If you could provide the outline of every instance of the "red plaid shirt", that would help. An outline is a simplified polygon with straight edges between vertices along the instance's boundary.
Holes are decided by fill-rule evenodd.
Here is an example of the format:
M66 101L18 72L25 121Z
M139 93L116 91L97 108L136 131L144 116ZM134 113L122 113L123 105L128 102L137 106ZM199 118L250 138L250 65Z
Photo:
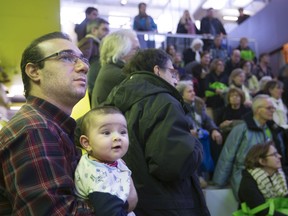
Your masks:
M0 215L35 215L39 216L44 215L88 215L92 214L86 203L78 199L74 193L74 171L80 155L77 152L73 140L75 125L75 121L57 107L39 98L29 97L27 102L0 132Z

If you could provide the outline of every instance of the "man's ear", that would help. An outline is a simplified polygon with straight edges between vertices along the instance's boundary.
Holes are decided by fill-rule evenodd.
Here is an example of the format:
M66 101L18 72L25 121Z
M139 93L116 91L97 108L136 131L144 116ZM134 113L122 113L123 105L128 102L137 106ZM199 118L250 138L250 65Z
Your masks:
M81 145L87 152L91 151L91 146L89 144L89 140L87 136L83 135L81 135L79 139Z
M40 80L39 69L37 65L33 63L27 63L27 65L25 67L25 71L28 77L32 80L36 82L38 82Z
M159 67L160 66L156 65L153 67L153 71L155 75L160 76L160 72Z

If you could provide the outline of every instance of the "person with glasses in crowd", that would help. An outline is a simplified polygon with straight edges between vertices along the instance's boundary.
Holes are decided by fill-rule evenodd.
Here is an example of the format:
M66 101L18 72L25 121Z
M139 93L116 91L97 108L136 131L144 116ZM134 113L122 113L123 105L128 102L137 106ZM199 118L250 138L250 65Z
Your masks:
M27 101L0 132L0 160L1 164L0 179L0 215L95 215L86 202L77 198L75 194L74 177L74 171L80 156L73 142L73 134L76 123L70 116L73 107L85 95L87 83L87 74L89 67L88 60L84 58L82 53L66 34L59 32L53 32L40 37L33 41L23 52L21 63L21 67L25 96Z
M182 97L175 88L177 84L177 71L173 67L171 56L161 49L146 49L139 51L124 67L124 71L129 75L121 84L115 87L107 98L106 105L113 105L119 108L124 114L127 120L130 144L127 153L123 158L127 165L132 170L132 176L138 196L138 203L134 211L137 216L165 216L170 215L193 216L209 216L210 214L206 205L203 193L201 189L197 173L198 166L202 163L202 148L200 142L190 133L191 123L186 116L189 110L184 103Z
M252 113L249 113L243 117L244 122L235 126L229 134L225 142L217 163L214 173L213 180L214 183L219 186L225 186L228 182L230 176L231 176L230 181L231 186L236 199L239 200L238 195L239 187L242 176L241 172L244 168L244 161L248 151L253 146L259 143L263 143L269 141L274 141L277 151L282 155L281 162L287 166L287 160L286 147L284 144L282 134L282 130L273 120L273 114L275 109L269 95L258 95L253 99L252 106Z
M272 141L271 142L261 143L253 146L248 152L244 162L245 168L242 173L242 179L240 183L239 192L239 198L241 203L244 202L247 204L250 209L252 209L266 202L269 198L284 197L288 197L287 178L282 170L281 157ZM257 214L257 215L262 216L268 215L268 207ZM277 216L282 216L287 215L280 212L276 210L276 212L272 215Z

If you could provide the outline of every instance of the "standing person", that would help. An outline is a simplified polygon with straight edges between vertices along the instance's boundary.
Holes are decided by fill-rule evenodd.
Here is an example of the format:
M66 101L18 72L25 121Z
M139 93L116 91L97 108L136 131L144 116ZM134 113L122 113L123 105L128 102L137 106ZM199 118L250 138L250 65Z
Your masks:
M201 33L204 34L212 36L221 35L227 35L226 32L226 31L219 19L214 17L213 10L213 8L209 8L207 11L206 16L201 19L200 28Z
M98 16L98 9L97 9L93 7L88 7L85 11L85 18L80 24L76 24L74 30L77 35L77 40L79 41L83 38L84 38L87 33L86 31L86 27L88 22L97 18Z
M122 73L122 69L127 62L136 54L140 47L138 39L135 31L127 29L121 29L110 34L103 40L100 49L100 56L101 68L98 76L95 82L95 85L93 89L92 96L91 104L93 108L105 101L111 90L123 80L126 78L126 74Z
M246 203L250 209L252 209L260 205L265 203L268 199L272 198L283 197L288 197L287 179L282 169L281 160L282 155L278 153L275 147L273 142L268 142L264 143L261 143L254 146L249 150L245 159L245 168L242 173L242 179L240 184L239 193L238 192L240 201ZM256 215L263 216L268 215L268 209L264 209ZM287 215L276 210L273 215L276 216L283 216Z
M127 214L135 208L137 201L137 195L131 176L131 172L129 169L121 159L126 153L128 149L129 143L126 119L123 115L120 110L115 107L106 106L108 107L99 107L91 110L87 113L83 117L80 140L81 145L87 152L87 154L83 154L76 169L75 174L76 193L83 199L88 199L98 215L116 216L136 215L132 212Z
M132 175L138 195L139 200L136 208L134 211L137 216L165 216L170 215L193 216L206 216L210 215L206 205L197 174L198 167L201 163L202 157L202 147L198 140L190 133L191 123L187 118L188 109L185 105L181 96L178 92L175 87L177 83L177 72L173 67L171 58L165 51L158 49L146 49L138 52L124 68L128 76L121 84L115 87L109 96L106 103L115 105L124 113L128 123L128 128L130 144L127 154L123 158L127 165L132 170Z
M109 23L105 20L101 18L96 18L95 20L89 21L88 25L87 26L87 31L88 33L78 44L79 49L81 50L84 56L84 57L88 59L90 64L90 68L88 74L88 93L90 102L91 104L91 99L92 93L97 76L100 69L100 61L99 63L100 53L99 48L101 40L109 33Z
M183 14L178 23L176 33L187 34L194 34L198 33L198 31L192 19L188 10L184 10Z
M208 50L210 49L212 44L213 44L213 40L210 38L218 35L225 36L227 35L226 31L220 20L218 18L214 17L213 10L213 8L209 8L206 13L206 16L201 19L200 26L200 31L203 36L208 38L204 40L204 45L205 43L204 50Z
M74 173L80 155L77 151L73 142L73 134L76 123L70 116L73 107L86 93L86 78L89 66L88 60L84 58L78 47L72 42L68 36L60 32L55 32L43 36L33 41L25 50L22 56L21 65L22 76L25 94L27 101L8 123L0 132L0 160L1 164L0 179L0 215L93 215L87 204L75 196Z
M157 26L154 21L152 17L147 14L146 12L147 4L142 2L138 4L138 8L139 12L137 16L134 17L133 28L133 30L141 32L157 32ZM147 41L144 40L144 36L145 35L141 34L137 36L141 45L141 48L151 48L155 47L155 43L154 39L151 38L155 37L153 35L149 35L149 40Z
M275 110L271 100L268 95L257 95L253 101L252 108L253 114L249 113L243 117L244 122L235 126L229 134L225 142L216 166L213 178L213 182L219 186L223 186L227 184L230 177L231 186L236 199L239 200L238 197L239 187L242 176L242 171L244 168L244 160L250 148L259 143L263 143L269 141L274 141L278 152L283 155L282 161L285 165L287 159L286 148L283 142L282 129L273 122L273 114Z
M239 11L239 15L237 20L237 24L239 25L243 22L250 17L250 16L244 13L244 9L243 8L239 8L238 11Z
M138 7L139 11L138 15L134 17L133 29L136 31L148 31L157 32L157 26L154 21L152 17L148 15L147 14L146 12L147 4L142 2L138 4Z

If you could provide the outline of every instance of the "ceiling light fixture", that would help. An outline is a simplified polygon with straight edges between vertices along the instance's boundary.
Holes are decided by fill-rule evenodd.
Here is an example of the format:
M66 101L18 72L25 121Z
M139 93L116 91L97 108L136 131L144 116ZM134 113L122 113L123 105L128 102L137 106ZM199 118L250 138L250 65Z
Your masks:
M203 9L207 9L212 8L216 10L220 10L220 9L224 8L228 0L207 0L202 6Z
M250 4L253 0L233 0L232 3L233 6L238 7L243 7L241 8L245 7Z
M230 21L237 21L238 19L238 17L234 16L223 16L223 20Z
M120 4L123 5L125 5L129 2L126 0L121 0Z

